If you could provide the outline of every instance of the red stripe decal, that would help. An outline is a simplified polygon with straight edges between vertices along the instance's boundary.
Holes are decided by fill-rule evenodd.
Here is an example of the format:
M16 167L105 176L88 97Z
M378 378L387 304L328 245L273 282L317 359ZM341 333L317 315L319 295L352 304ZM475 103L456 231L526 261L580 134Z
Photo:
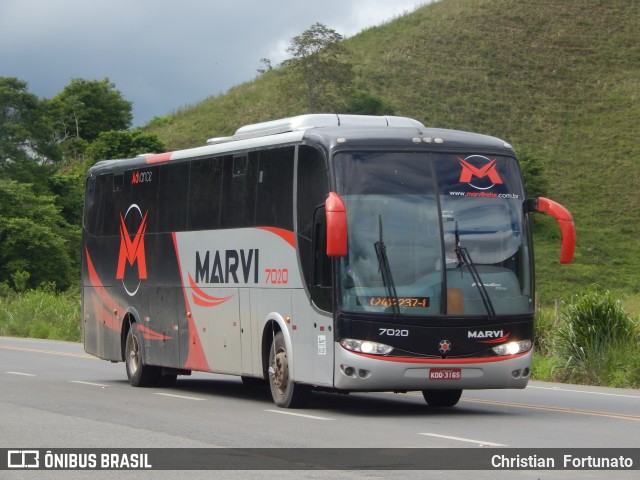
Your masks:
M187 315L188 321L189 343L189 349L187 358L182 368L193 370L206 371L210 371L203 349L193 318L193 315ZM185 302L188 312L191 312L191 307L188 298L187 291L182 280L183 279L180 258L177 243L176 233L174 231L172 235L177 262L181 280L183 293Z
M294 232L283 229L272 227L256 227L256 228L267 231L274 234L279 236L294 248L296 247L295 242L295 236Z
M140 324L138 324L138 330L140 330L143 334L144 338L152 340L169 340L173 338L168 336L167 336L149 329Z
M149 155L145 156L147 165L148 164L152 164L164 162L169 161L173 152L165 152L165 153Z
M478 343L495 344L497 344L502 343L506 341L510 335L510 333L507 333L507 334L499 338L497 338L489 340L478 340Z
M192 289L192 298L195 304L204 307L211 307L220 305L228 300L234 296L232 295L225 297L217 297L211 296L207 294L199 288L192 278L189 272L188 274L189 282Z
M441 365L474 364L491 363L509 360L521 357L527 354L528 352L498 357L455 358L428 358L406 357L389 357L373 355L350 351L351 353L371 359L392 362L432 365Z

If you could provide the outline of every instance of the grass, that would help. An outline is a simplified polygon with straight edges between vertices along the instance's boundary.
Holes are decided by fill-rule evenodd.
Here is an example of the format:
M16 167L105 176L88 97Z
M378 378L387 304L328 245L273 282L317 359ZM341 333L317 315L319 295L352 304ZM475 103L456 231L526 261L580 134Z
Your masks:
M81 321L79 293L74 290L58 293L49 289L41 289L37 290L29 290L19 294L15 293L10 294L0 300L0 336L10 336L77 341L81 341Z

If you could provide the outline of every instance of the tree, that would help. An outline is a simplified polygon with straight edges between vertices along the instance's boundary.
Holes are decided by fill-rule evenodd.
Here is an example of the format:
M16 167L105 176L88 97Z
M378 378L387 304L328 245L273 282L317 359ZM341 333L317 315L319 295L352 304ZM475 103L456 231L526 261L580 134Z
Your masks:
M128 158L141 154L148 153L158 153L164 151L165 147L156 134L144 132L140 129L135 129L132 131L114 131L102 132L98 137L87 149L86 154L94 163L99 160L107 159Z
M38 97L27 90L27 83L12 77L0 77L0 166L5 167L10 164L21 163L25 162L42 164L60 160L61 155L53 135L53 125L49 115L46 102L41 101Z
M49 177L47 184L50 191L55 195L54 200L66 222L70 225L79 226L82 224L82 218L84 203L84 186L85 175L73 172L68 172L62 173L59 171Z
M548 181L544 174L544 169L538 158L531 147L527 145L522 145L516 152L519 159L525 187L526 195L531 198L547 195L548 187Z
M293 38L287 50L293 57L281 64L287 67L297 81L293 84L299 87L306 100L308 112L313 112L325 108L329 109L336 104L337 99L349 89L353 76L351 64L345 60L347 52L340 42L344 39L342 35L320 23L316 23L300 35Z
M348 102L344 110L347 113L366 115L394 115L394 108L388 104L381 98L367 91L356 89L349 95Z
M96 139L101 132L113 130L124 130L130 127L132 120L132 103L124 99L121 93L115 89L115 85L106 78L102 80L86 80L77 78L64 88L62 92L53 98L52 102L57 112L59 132L58 136L62 142L69 137L78 137L90 142Z
M65 221L60 212L60 208L55 205L53 196L36 194L29 185L12 180L0 178L0 282L13 283L17 289L40 286L44 283L55 282L60 289L67 289L74 280L76 271L72 252L79 251L79 227L72 227Z

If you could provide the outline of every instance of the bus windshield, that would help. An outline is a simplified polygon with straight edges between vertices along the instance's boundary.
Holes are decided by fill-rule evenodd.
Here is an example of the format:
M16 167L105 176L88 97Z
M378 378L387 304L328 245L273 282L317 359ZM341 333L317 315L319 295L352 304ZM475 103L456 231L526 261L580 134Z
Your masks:
M378 313L387 315L454 316L488 316L529 314L533 310L530 243L523 212L524 193L516 160L512 158L469 154L446 154L366 151L337 154L334 161L338 193L345 202L348 221L348 254L339 261L339 303L342 311Z

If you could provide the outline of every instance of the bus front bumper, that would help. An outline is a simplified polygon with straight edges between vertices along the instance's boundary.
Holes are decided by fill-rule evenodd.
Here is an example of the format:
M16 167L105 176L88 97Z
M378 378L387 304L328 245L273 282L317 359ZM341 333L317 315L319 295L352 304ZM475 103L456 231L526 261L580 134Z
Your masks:
M335 357L334 385L337 389L351 391L386 391L393 390L404 391L432 389L521 389L526 387L531 373L532 350L521 354L501 357L462 359L433 359L379 356L362 354L349 351L336 344Z

